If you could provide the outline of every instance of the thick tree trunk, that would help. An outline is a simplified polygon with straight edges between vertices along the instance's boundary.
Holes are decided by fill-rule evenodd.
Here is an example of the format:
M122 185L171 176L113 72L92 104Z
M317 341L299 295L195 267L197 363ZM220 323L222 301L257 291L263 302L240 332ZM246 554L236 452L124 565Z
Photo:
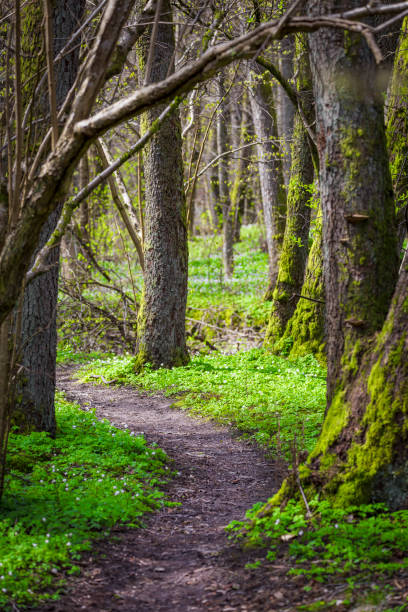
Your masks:
M378 87L378 75L374 59L364 40L359 35L326 29L310 36L311 64L314 80L320 165L320 181L323 218L324 272L326 308L328 376L328 408L334 402L342 404L343 391L351 382L367 347L367 339L381 329L388 310L395 285L398 267L394 205L385 139L382 97ZM332 0L327 3L327 10L337 10L339 2ZM310 10L321 11L321 3L314 1L310 3ZM357 0L350 5L360 5Z
M353 34L323 30L310 36L316 97L317 129L320 159L328 353L328 406L320 437L307 462L299 471L306 497L318 492L338 506L363 503L384 502L392 509L408 507L408 333L408 266L403 266L397 283L398 264L395 216L383 121L383 106L374 61L363 39ZM287 499L298 487L291 477L271 502L275 505ZM332 0L327 3L327 11L339 8L339 2ZM313 0L308 7L319 10L321 3ZM357 6L357 1L348 4Z
M371 338L363 359L355 374L353 382L348 389L342 389L342 398L337 395L328 412L319 441L309 460L305 476L312 486L323 490L338 505L361 503L383 502L391 509L408 508L408 436L407 432L408 398L408 262L402 269L389 313L380 333Z
M52 268L32 281L25 289L22 310L22 315L19 363L23 368L17 384L18 391L14 405L14 418L22 429L34 429L54 434L56 428L54 407L57 335L56 328L56 314L58 290L59 258L59 246L53 250L48 259L48 263ZM67 42L80 23L85 4L84 0L79 1L67 0L57 0L54 5L54 54L56 55ZM64 57L56 66L56 90L57 104L61 105L74 81L78 66L78 49ZM38 250L44 245L55 228L62 209L62 203L50 216L42 230Z
M317 125L321 179L328 358L328 397L326 418L317 444L301 472L306 496L318 491L338 505L383 501L393 508L407 507L408 493L407 429L405 422L408 406L408 305L406 296L408 271L403 269L391 304L396 283L398 268L394 206L383 122L383 107L374 60L363 39L353 34L323 30L310 36L312 67L315 82ZM339 4L333 0L328 2L327 10L336 8ZM287 482L277 497L287 495ZM319 2L311 2L311 8L322 9Z
M188 360L185 336L185 316L187 293L187 269L188 263L186 213L183 182L183 167L181 147L181 127L179 114L177 112L163 122L159 130L149 142L144 151L145 193L145 235L144 252L145 262L144 287L138 322L135 366L137 370L149 361L154 367L171 367L185 364ZM171 22L171 8L168 0L164 0L161 9L163 23L159 24L154 48L149 82L162 80L172 68L174 48L173 26ZM163 110L162 106L147 112L142 120L146 130ZM142 60L146 61L149 39L144 39L140 53Z
M278 341L284 332L287 324L296 309L303 283L308 251L308 241L310 221L310 203L314 171L313 162L307 132L304 126L302 118L297 113L295 120L292 148L292 163L288 194L286 226L279 265L279 272L273 295L270 317L264 344L272 346ZM311 84L310 68L306 49L304 44L299 44L297 54L298 91L303 98L303 104L306 118L309 124L314 123L314 106L310 96Z
M271 90L268 84L261 75L257 64L250 64L252 87L250 94L250 101L255 131L258 140L263 141L257 147L259 162L259 175L269 260L269 287L267 299L271 299L273 290L275 286L279 269L279 260L285 225L286 201L282 168L282 163L277 145L277 137L276 122L272 106Z

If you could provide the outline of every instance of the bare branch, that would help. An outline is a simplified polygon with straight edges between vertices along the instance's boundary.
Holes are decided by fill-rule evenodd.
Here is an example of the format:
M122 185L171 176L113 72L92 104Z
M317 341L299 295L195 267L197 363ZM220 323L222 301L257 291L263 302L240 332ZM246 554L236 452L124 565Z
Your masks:
M284 35L299 31L311 32L323 27L329 27L357 32L367 37L367 33L373 30L367 24L352 21L351 18L363 17L378 11L382 14L396 12L401 13L408 9L408 2L402 2L396 5L380 5L374 9L367 6L357 10L347 11L340 15L325 15L317 17L291 17L281 29L278 21L271 21L261 25L252 31L230 41L212 47L197 60L179 70L160 82L146 86L127 97L106 108L95 115L76 124L74 128L75 132L90 137L95 137L100 135L110 128L141 113L153 105L163 102L168 99L189 91L198 83L206 80L213 76L219 69L233 61L244 58L249 59L255 56L266 40L281 39ZM378 61L379 57L376 50L375 54Z

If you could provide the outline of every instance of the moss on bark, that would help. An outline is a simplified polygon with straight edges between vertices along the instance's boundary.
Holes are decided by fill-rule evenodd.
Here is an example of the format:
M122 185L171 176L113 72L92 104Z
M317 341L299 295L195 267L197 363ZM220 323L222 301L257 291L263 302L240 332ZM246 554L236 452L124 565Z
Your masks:
M322 242L321 213L319 212L316 222L314 240L309 254L304 282L301 291L303 298L298 301L294 314L288 322L281 338L270 347L273 352L286 354L291 358L303 356L309 354L314 354L321 364L325 364L324 325L324 295L322 261Z
M310 203L314 170L307 132L301 117L297 114L295 118L291 156L292 160L287 202L287 216L284 236L279 263L279 271L275 287L272 294L272 303L270 317L265 339L265 346L273 346L281 337L289 320L296 309L303 282L307 258L309 226L310 222ZM296 51L296 71L298 75L298 83L299 95L304 97L303 106L307 122L311 125L314 121L314 105L310 99L311 79L309 63L303 38L299 38Z

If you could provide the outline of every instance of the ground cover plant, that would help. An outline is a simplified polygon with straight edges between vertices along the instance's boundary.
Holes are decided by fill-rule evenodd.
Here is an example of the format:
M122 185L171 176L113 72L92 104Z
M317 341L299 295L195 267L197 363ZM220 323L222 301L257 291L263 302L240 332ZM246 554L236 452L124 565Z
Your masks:
M384 504L361 505L335 509L328 501L319 501L317 497L308 502L308 510L300 501L290 500L284 509L277 507L266 516L259 512L263 504L256 504L247 512L245 521L232 521L227 529L231 538L240 541L247 547L266 547L266 558L269 562L286 556L290 561L288 574L301 575L312 581L323 582L336 580L345 582L351 592L365 581L374 577L386 584L392 575L397 575L408 567L408 510L389 512ZM371 603L375 603L376 591L379 603L384 595L382 588L374 582L371 586L373 591ZM259 560L252 567L260 565L263 561ZM310 585L306 585L305 590L311 590Z
M263 349L252 349L229 355L218 353L193 357L188 365L171 370L163 368L154 371L148 367L140 374L135 373L133 367L134 359L130 356L96 360L84 365L78 374L83 381L112 382L119 384L132 384L151 391L161 390L168 396L176 396L174 404L195 414L214 419L218 422L236 427L245 435L276 452L289 456L289 449L295 437L298 450L311 450L319 432L324 411L325 391L325 371L312 356L291 361L281 357L272 355Z
M164 451L155 446L148 446L143 436L135 432L118 429L105 420L100 422L90 409L85 411L65 400L61 393L57 395L57 416L58 430L55 440L43 433L24 435L11 433L7 470L7 482L0 515L0 609L6 610L18 605L38 603L44 599L57 597L66 573L77 573L79 569L76 563L84 550L90 549L93 538L104 537L115 524L124 522L132 526L141 525L141 516L167 503L159 486L168 479L170 472Z
M271 304L262 300L267 284L267 254L261 248L261 230L258 225L248 225L241 228L241 240L234 245L235 266L233 279L226 284L223 279L222 264L222 239L220 235L195 237L189 241L189 284L187 310L187 338L190 348L195 352L209 350L209 345L225 346L224 336L231 347L233 341L241 347L263 341L261 331L266 325ZM81 361L79 356L100 351L121 353L131 350L134 344L137 312L141 297L142 275L140 268L134 265L131 246L126 236L122 236L128 257L118 257L116 236L111 232L105 232L102 238L98 235L93 244L93 252L97 252L104 260L103 266L96 268L85 262L84 269L90 278L81 284L77 279L68 279L62 283L59 298L58 325L59 341L59 363ZM64 264L69 270L73 264L65 258ZM234 336L234 330L241 332Z
M240 241L234 244L234 273L232 279L226 282L223 277L222 260L222 237L218 234L211 236L198 236L189 241L189 288L187 308L191 310L204 313L211 309L218 309L224 313L224 325L236 324L239 319L242 325L262 326L266 324L270 308L270 304L263 302L262 297L267 285L268 256L265 250L261 249L262 236L260 227L254 224L242 226L240 234Z

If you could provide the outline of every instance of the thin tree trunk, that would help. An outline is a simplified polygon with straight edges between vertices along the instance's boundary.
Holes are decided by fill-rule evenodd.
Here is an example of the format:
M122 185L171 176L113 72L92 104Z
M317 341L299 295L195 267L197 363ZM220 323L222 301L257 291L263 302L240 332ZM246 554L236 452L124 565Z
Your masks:
M232 174L232 184L230 197L231 201L231 212L233 224L233 241L237 243L240 239L240 233L242 221L247 174L246 167L246 163L244 157L238 151L237 155L239 156ZM237 103L234 104L234 121L235 125L239 125L239 131L233 141L233 148L236 149L244 144L247 129L246 120L246 98L245 95L239 108Z
M219 158L218 165L218 179L220 199L222 214L223 243L222 252L224 280L228 281L231 280L233 272L233 245L234 237L233 214L230 197L228 169L226 157ZM227 125L229 121L229 114L227 105L225 101L220 104L216 122L217 136L217 154L221 155L227 151L228 145L228 138ZM225 91L222 83L224 78L222 72L217 79L217 91L220 101L225 95Z
M218 166L214 164L209 168L208 179L208 188L209 200L211 215L211 219L213 226L215 232L220 229L222 225L222 214L220 204L220 194L218 174ZM215 157L217 153L217 132L216 128L210 130L210 158Z
M171 367L185 364L188 360L185 336L185 316L187 293L187 269L188 263L186 213L183 182L183 166L181 148L181 127L179 114L177 112L164 121L159 131L152 138L144 151L145 196L145 235L144 250L145 266L143 295L138 320L135 368L141 368L147 361L155 367ZM150 83L164 78L173 68L174 36L171 20L171 8L168 0L163 0L161 11L163 23L158 24L156 41L151 58ZM151 125L163 109L163 105L147 112L143 119L145 130ZM148 40L144 39L141 44L140 57L146 63L148 52Z
M295 126L293 134L292 155L292 163L288 194L286 226L279 265L279 272L273 295L270 317L264 344L272 346L278 342L295 310L301 293L307 259L310 218L310 203L314 171L313 162L307 132L304 126L302 118L297 114L295 118ZM307 121L311 124L314 122L314 105L309 94L312 86L309 62L305 45L298 42L296 71L298 75L298 92L304 97L303 105Z
M274 347L274 352L287 354L291 358L312 354L322 363L326 362L324 338L324 301L322 235L322 222L321 211L318 211L314 231L314 239L308 257L304 281L300 293L302 297L298 299L297 305L293 315L287 324L283 334Z
M278 132L281 142L283 158L282 168L286 186L289 187L289 182L291 171L291 142L294 128L295 112L295 108L282 87L278 85L275 88L276 112ZM294 57L294 46L295 48L294 38L288 36L281 41L279 47L279 69L284 78L288 80L293 77L294 69L293 65Z
M277 145L276 121L271 103L272 99L270 88L259 73L259 69L255 63L250 65L251 72L252 90L250 94L250 101L255 131L258 139L264 143L257 146L259 165L259 175L269 260L269 287L265 299L271 299L273 290L275 286L279 269L279 260L285 226L286 200L282 168L282 164Z

